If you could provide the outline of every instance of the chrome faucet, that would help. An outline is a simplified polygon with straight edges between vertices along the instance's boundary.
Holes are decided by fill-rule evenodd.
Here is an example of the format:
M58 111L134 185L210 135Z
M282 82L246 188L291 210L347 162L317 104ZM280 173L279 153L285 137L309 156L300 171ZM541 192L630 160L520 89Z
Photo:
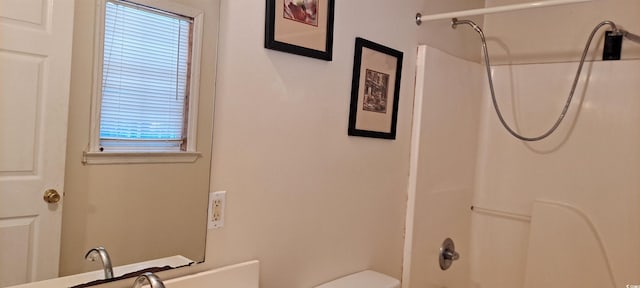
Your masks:
M104 272L105 276L105 279L110 279L114 278L113 270L111 262L109 255L104 247L97 247L93 248L86 253L85 258L86 259L93 262L97 261L97 259L100 259L103 265Z
M138 276L134 282L133 287L134 288L139 288L147 281L149 282L150 286L150 288L165 288L164 284L163 283L159 277L149 271Z

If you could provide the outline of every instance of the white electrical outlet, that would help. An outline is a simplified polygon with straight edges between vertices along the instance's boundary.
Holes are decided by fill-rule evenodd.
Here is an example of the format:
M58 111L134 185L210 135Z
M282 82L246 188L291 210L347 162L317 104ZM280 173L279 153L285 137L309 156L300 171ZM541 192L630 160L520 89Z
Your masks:
M226 198L226 191L218 191L216 192L210 192L209 196L208 219L208 229L213 229L222 228L224 225L224 213Z

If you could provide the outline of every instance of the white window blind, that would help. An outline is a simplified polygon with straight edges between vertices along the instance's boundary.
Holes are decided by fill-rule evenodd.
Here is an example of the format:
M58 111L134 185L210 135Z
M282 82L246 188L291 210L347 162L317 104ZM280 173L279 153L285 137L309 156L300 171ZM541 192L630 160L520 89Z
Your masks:
M186 138L188 105L190 48L192 25L192 19L178 15L117 1L106 2L105 18L102 82L100 116L100 149L121 149L130 150L154 148L176 150L184 150Z

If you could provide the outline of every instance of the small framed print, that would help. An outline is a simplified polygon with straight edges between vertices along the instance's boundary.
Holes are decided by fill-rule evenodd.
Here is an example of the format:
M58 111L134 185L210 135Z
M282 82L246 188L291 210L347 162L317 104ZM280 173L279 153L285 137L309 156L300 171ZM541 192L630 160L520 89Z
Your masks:
M360 38L356 38L352 85L349 121L348 135L390 139L396 139L397 114L398 110L400 84L403 58L403 53L388 47Z
M330 61L332 60L333 33L334 11L334 0L266 0L265 48Z

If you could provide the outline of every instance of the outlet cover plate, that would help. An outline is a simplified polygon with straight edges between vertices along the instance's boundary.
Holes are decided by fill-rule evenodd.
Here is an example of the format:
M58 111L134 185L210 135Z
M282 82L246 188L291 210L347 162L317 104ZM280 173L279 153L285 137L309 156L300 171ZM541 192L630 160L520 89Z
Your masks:
M215 192L210 192L209 195L208 218L208 229L216 229L224 227L224 212L226 204L226 191L217 191Z

